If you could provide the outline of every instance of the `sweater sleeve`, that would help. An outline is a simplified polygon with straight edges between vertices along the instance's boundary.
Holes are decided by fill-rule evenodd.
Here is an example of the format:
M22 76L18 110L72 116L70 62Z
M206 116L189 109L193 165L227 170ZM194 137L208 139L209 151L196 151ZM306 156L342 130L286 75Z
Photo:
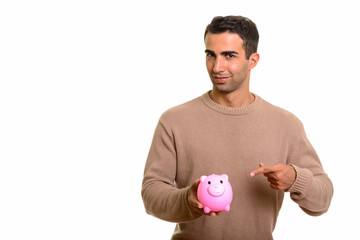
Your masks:
M324 171L319 158L311 144L306 136L303 126L302 129L289 162L294 168L296 172L296 177L295 181L289 190L291 199L298 204L303 211L312 216L318 216L328 211L333 194L333 186L331 181L328 176Z
M190 186L181 189L177 187L175 182L176 172L176 151L174 138L171 129L165 125L161 118L155 130L155 131L145 167L141 192L146 212L149 214L166 221L175 222L184 222L196 219L199 216L193 216L188 205L188 197L190 190Z

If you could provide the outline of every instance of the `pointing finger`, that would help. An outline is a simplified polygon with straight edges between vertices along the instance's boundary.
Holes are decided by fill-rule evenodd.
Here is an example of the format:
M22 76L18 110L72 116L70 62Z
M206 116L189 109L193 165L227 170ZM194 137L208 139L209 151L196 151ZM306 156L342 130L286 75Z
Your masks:
M250 174L251 177L257 176L257 175L266 173L267 172L265 167L263 166L257 169L252 171Z
M259 167L258 169L252 171L250 174L251 177L258 176L256 175L270 173L274 171L274 167L272 166L268 166L264 165L261 161L259 164L260 169Z

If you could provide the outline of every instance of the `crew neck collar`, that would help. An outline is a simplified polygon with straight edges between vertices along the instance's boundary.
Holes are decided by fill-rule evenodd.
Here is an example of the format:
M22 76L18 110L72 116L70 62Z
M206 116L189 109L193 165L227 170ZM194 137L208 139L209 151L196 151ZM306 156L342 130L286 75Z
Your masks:
M221 105L217 103L211 99L209 93L212 91L209 91L202 95L202 99L205 104L212 109L218 112L229 115L239 115L251 113L257 109L261 101L261 98L255 94L251 93L254 95L255 99L251 104L241 107L230 107L222 105Z

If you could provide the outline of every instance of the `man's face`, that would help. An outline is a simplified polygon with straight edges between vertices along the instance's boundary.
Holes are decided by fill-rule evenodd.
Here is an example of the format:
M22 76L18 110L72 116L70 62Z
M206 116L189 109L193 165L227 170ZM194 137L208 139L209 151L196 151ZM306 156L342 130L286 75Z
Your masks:
M243 40L237 34L229 32L225 32L219 34L207 33L205 40L206 65L209 75L214 87L214 89L222 93L230 93L240 89L244 82L248 83L250 75L249 60L246 60L246 55L243 46Z

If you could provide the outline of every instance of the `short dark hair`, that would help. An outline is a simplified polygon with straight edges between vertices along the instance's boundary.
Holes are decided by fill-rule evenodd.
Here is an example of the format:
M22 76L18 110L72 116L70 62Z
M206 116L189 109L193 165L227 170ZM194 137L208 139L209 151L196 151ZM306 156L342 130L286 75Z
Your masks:
M246 59L250 58L251 54L256 53L259 39L259 34L257 29L256 24L249 19L245 17L241 16L229 16L221 17L223 16L214 17L210 24L206 28L205 32L204 37L205 38L208 32L215 34L223 33L229 31L229 32L238 34L244 42L243 46L245 50L246 55Z

